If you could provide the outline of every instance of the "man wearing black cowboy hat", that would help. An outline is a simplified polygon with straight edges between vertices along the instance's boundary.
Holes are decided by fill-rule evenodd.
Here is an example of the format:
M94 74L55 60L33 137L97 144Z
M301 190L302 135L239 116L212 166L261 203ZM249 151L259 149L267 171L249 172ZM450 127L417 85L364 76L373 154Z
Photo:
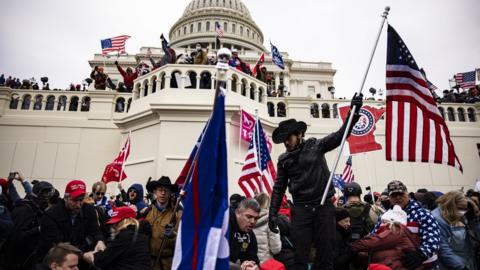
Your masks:
M178 188L176 184L172 184L170 178L166 176L162 176L159 180L149 182L146 187L148 192L154 194L156 199L154 203L149 208L145 220L149 222L152 228L152 234L150 242L150 248L152 260L154 265L152 269L170 269L172 262L176 237L176 233L178 230L178 225L181 218L182 211L178 210L176 214L176 223L174 227L170 223L171 218L174 213L174 206L172 202L172 194L178 191ZM161 253L159 254L161 243L166 235L167 237L166 242ZM160 266L161 263L163 267Z
M303 138L307 129L306 123L292 119L280 122L279 127L275 129L272 137L275 144L283 143L286 148L286 152L279 156L277 167L277 177L272 192L269 221L269 225L272 231L277 231L276 226L277 214L287 187L293 198L294 204L292 211L292 235L295 247L295 269L307 269L310 250L312 243L316 249L316 255L313 269L333 269L333 264L335 236L335 208L330 199L335 193L333 185L329 187L326 203L322 206L320 202L328 181L330 172L325 159L325 154L339 146L346 128L346 120L339 130L321 139L311 138L306 140ZM351 102L351 107L356 106L352 126L359 120L359 111L362 105L362 95L355 94ZM352 128L346 131L350 134Z

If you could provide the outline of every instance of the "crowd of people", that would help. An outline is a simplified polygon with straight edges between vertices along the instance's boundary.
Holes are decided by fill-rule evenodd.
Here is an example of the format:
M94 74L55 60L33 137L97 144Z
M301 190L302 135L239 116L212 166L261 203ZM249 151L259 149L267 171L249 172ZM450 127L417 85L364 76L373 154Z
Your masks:
M438 97L437 100L438 103L475 103L480 102L480 86L477 86L464 91L444 90L443 93L443 97Z

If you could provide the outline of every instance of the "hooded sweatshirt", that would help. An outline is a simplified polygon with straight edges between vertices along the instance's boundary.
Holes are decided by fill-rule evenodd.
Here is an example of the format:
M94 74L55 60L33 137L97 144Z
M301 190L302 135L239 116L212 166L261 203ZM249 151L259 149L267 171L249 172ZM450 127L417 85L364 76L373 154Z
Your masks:
M135 190L136 194L136 198L132 201L130 201L131 204L135 204L137 209L137 214L140 214L141 210L147 207L147 204L143 201L144 193L143 188L141 184L134 184L128 189L127 193L127 197L131 189Z

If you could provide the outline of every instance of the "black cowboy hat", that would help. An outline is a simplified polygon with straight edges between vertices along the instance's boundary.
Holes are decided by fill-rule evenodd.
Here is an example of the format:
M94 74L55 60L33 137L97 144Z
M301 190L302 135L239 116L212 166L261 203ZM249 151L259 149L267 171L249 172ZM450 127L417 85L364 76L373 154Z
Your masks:
M302 133L306 132L307 128L307 127L306 123L302 121L298 121L295 119L291 119L280 122L278 128L277 128L273 131L272 138L274 143L279 144L284 142L290 135L298 132Z
M173 185L171 182L170 178L167 176L162 176L160 179L148 182L146 186L146 188L149 193L153 193L155 189L156 189L159 187L166 187L170 189L172 193L174 193L178 191L178 186L174 183Z

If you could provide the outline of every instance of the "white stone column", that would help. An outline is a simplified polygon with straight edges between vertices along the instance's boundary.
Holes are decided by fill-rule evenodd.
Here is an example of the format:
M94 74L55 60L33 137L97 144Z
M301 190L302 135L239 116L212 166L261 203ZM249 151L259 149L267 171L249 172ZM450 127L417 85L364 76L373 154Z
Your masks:
M267 89L265 89L262 94L262 99L261 103L263 104L267 104L267 100L268 96L267 93Z
M284 84L286 88L291 94L291 95L293 94L291 89L290 86L290 79L289 74L285 73L284 74Z
M232 77L228 78L227 83L227 91L232 91L232 78L230 78Z
M156 86L155 89L156 87L156 92L159 92L161 89L161 78L157 78L156 82Z
M140 91L139 96L139 98L142 98L144 96L144 92L145 88L143 84L140 86L140 90L138 91Z
M201 79L200 75L197 75L196 78L196 89L199 90L200 88L200 79Z
M238 80L237 82L237 86L236 90L238 94L239 93L241 96L242 92L241 94L242 90L242 84L240 80Z
M279 93L278 92L279 87L280 77L279 73L275 73L275 91L277 91L277 97Z
M149 82L148 85L148 95L151 95L153 92L153 83Z
M170 75L166 75L165 78L165 88L163 89L167 90L171 89L170 86L171 77Z
M260 102L259 98L259 94L260 92L258 88L255 88L254 91L254 100L258 102Z

